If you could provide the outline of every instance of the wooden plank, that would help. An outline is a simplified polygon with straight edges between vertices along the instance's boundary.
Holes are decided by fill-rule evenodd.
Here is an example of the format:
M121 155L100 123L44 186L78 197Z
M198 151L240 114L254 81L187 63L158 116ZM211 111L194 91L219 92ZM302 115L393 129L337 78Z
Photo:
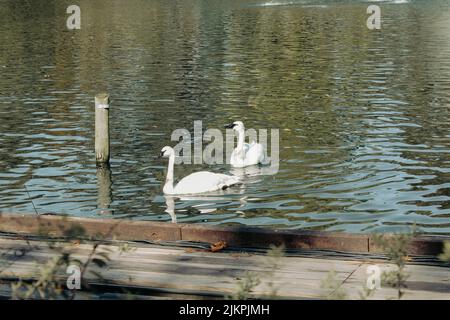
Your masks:
M181 248L175 250L170 248L144 247L138 246L135 251L129 252L120 256L114 257L116 261L125 260L125 263L134 262L162 263L166 260L170 262L176 259L176 262L181 265L188 263L194 263L212 268L219 267L226 269L241 268L254 268L254 270L263 268L267 261L265 256L253 254L254 255L238 256L228 253L224 254L199 251L188 252ZM279 257L279 269L288 272L298 272L299 269L306 268L312 270L329 270L330 264L334 265L336 260L329 261L325 264L323 259L294 257ZM336 271L347 271L355 269L359 262L355 261L340 261L336 266ZM79 244L81 245L72 246L73 254L88 254L91 250L91 245ZM47 245L43 242L34 241L32 245L36 247L36 251L29 254L39 254L39 251L45 252L48 251ZM12 240L5 242L0 239L0 247L6 243L11 248L19 249L24 247L18 245ZM5 252L0 248L0 253ZM116 255L117 247L114 252ZM100 245L99 250L103 248Z
M284 230L244 227L226 227L197 224L186 224L181 226L181 239L188 241L203 241L213 243L220 241L226 241L230 246L241 247L268 247L272 245L282 245L288 248L309 249L318 249L337 250L355 252L368 252L368 236L364 234L354 234L334 232L328 232L297 230Z
M260 262L267 258L255 255L236 258L224 253L215 253L197 252L190 254L181 249L142 248L138 247L135 251L121 255L116 252L112 255L108 270L97 269L108 281L117 285L165 288L206 292L218 292L223 295L232 293L236 286L238 278L244 277L246 271L252 271L261 273L268 272ZM280 288L279 294L285 297L299 297L299 283L301 281L302 295L309 297L320 297L320 289L316 283L326 275L326 270L328 266L318 259L311 264L301 258L294 258L301 263L296 266L292 265L287 269L280 263L281 268L275 273L273 283ZM31 278L36 277L38 266L35 262L43 263L56 254L49 251L46 243L32 241L32 250L22 257L17 257L13 264L5 268L0 275L4 277L20 277ZM336 267L342 269L342 280L355 268L353 262L343 267ZM223 257L235 263L226 265L213 263L207 259L217 261L217 257ZM160 252L165 250L170 251L171 255L162 255L162 260L155 259L152 251ZM255 294L266 294L268 289L264 282L255 290ZM85 258L89 252L88 246L83 245L83 253L75 251L76 257ZM13 248L23 246L23 242L19 246L13 241L9 241ZM2 253L6 253L4 245L7 241L2 241ZM318 270L319 261L324 270ZM239 264L242 260L246 261L245 265ZM288 257L280 260L290 261ZM204 259L199 263L198 258ZM311 268L314 263L318 265Z
M161 255L162 250L157 248L143 248L139 247L135 251L120 255L117 252L117 248L110 254L113 259L113 264L119 264L128 265L132 268L139 268L164 266L167 272L172 269L176 272L181 268L186 268L184 272L188 272L188 268L204 269L203 272L225 272L236 271L244 269L246 270L262 272L267 269L267 258L263 256L257 255L246 256L245 258L235 257L229 254L202 252L197 252L187 253L183 250L179 250L164 249L172 253L169 255ZM359 263L355 261L336 262L332 261L325 264L323 259L317 259L311 258L307 259L295 257L282 257L278 259L278 269L280 272L287 273L289 277L314 277L314 275L321 275L328 271L331 265L337 272L350 272L355 269ZM23 257L22 260L40 260L41 256L49 259L51 254L48 249L45 243L34 242L35 250ZM79 258L90 253L91 247L84 245L72 246L72 252L75 257ZM11 248L17 248L13 242ZM7 252L0 249L0 254ZM157 251L157 255L153 255L153 251ZM99 251L102 252L102 247L99 247Z
M200 263L194 257L188 261L179 259L161 260L152 258L141 257L137 258L135 253L131 258L126 254L118 256L118 253L111 255L112 260L109 265L109 269L122 269L124 272L145 270L170 274L182 273L187 276L192 275L206 275L216 277L242 277L244 272L249 271L263 273L267 273L267 267L257 262L253 262L253 266L249 267L250 263L245 266L239 265L227 265L208 263L207 260ZM330 267L336 264L325 264L321 261L316 262L317 266L314 266L314 261L309 263L303 259L296 259L299 263L286 268L283 262L291 258L282 258L279 264L276 275L276 279L291 281L296 280L300 281L313 280L313 279L320 280L325 277ZM15 267L20 262L35 262L44 263L54 256L54 253L39 250L27 253L25 256L19 258L19 262L15 261ZM334 268L344 277L355 269L355 262L347 263L338 263ZM75 251L73 257L83 261L87 254L81 255ZM225 254L214 254L219 255L228 256Z
M181 240L180 226L173 224L161 222L131 221L108 219L92 219L76 217L45 215L32 215L6 214L2 213L0 216L0 232L13 233L24 235L30 234L37 235L45 235L51 237L56 237L67 236L70 230L84 230L85 237L95 239L130 239L156 241L172 241Z

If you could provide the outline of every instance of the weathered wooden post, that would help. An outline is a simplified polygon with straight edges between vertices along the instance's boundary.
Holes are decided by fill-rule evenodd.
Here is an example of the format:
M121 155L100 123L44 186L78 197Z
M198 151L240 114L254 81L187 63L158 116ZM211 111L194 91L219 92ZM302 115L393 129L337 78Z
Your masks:
M97 188L98 192L97 201L97 206L99 214L111 214L111 210L109 208L112 200L111 183L111 172L109 167L110 153L109 121L109 95L106 93L100 93L95 96L95 149L97 168Z
M105 214L112 214L113 212L110 207L112 200L112 184L111 171L108 165L99 165L97 168L97 213L102 215Z
M109 164L110 154L109 122L109 95L106 93L100 93L95 96L95 145L96 161L97 165Z

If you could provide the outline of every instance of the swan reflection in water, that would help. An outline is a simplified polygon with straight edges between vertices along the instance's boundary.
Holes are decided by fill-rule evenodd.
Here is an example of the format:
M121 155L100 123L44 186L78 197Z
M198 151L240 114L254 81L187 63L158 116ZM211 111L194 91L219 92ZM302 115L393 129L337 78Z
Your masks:
M234 168L230 169L230 173L243 178L243 183L224 190L220 190L203 194L184 195L164 195L166 206L165 212L170 215L172 223L177 223L177 217L175 207L175 201L177 200L181 202L181 206L185 212L187 207L192 207L199 211L199 213L204 214L215 212L224 203L229 203L230 201L237 200L239 201L239 205L234 212L239 214L243 214L245 213L238 208L243 208L247 203L248 196L245 193L246 189L246 185L263 181L263 176L271 173L270 168L263 166L255 165L243 168ZM196 204L189 205L189 203L194 203Z
M253 165L248 167L240 168L231 168L230 171L231 174L237 176L241 178L244 184L254 183L262 180L262 176L270 175L274 175L273 174L274 169L270 166L262 165ZM257 180L256 177L261 177Z
M237 187L215 192L211 192L207 194L203 195L192 195L180 196L164 195L166 206L165 212L169 214L171 218L171 223L177 223L177 217L175 209L175 201L177 200L181 202L181 208L191 207L196 209L201 214L208 214L217 211L218 207L224 203L228 203L233 200L233 195L242 195L245 191L245 187L243 184ZM240 207L243 205L242 200L248 198L245 196L239 197ZM194 203L196 204L189 205L189 203ZM181 210L186 212L186 209Z
M177 223L177 218L175 212L175 201L174 196L165 195L166 208L165 212L169 214L171 218L171 222L173 223Z

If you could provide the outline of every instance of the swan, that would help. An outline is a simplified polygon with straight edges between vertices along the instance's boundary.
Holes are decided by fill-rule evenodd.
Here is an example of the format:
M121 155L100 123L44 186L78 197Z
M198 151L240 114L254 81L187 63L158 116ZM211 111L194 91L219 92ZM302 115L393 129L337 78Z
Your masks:
M250 144L244 142L245 138L245 128L243 122L239 121L234 122L224 127L227 128L232 129L238 132L238 142L237 146L233 151L231 155L230 162L231 166L240 168L253 165L262 164L265 162L266 158L264 148L261 144L254 141Z
M174 149L166 145L161 151L160 157L169 158L168 170L165 184L163 188L164 194L174 195L175 194L188 194L201 193L225 189L240 182L240 178L239 177L204 171L193 173L180 180L176 186L173 185L173 175L175 155Z

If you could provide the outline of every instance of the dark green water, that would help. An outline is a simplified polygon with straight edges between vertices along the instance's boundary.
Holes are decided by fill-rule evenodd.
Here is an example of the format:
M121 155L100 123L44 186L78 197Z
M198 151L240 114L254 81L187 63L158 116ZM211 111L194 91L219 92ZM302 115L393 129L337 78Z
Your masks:
M250 177L245 184L223 194L174 200L177 222L199 222L217 224L243 224L272 227L340 230L354 232L397 231L415 223L428 233L450 233L450 4L446 1L376 1L382 11L382 30L369 30L366 26L368 2L358 1L215 1L76 1L81 8L81 30L69 31L65 28L67 7L73 1L10 1L0 0L0 210L4 212L65 214L79 216L170 221L161 185L165 178L166 163L154 159L163 145L173 145L169 135L176 128L193 129L193 120L203 120L204 127L219 128L233 120L244 120L248 128L280 128L280 169L277 175ZM111 94L112 159L111 164L111 187L106 183L109 173L98 182L94 154L94 95L104 89ZM175 172L177 178L204 167L200 166L178 166ZM215 164L207 169L226 173L230 167Z

